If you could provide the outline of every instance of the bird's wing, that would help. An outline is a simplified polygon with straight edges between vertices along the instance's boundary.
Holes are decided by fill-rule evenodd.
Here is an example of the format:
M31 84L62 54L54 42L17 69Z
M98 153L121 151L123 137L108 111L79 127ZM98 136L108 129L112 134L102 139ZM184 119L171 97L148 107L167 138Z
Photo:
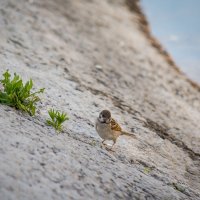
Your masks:
M112 118L110 122L111 128L112 130L117 131L122 131L122 130L119 124Z

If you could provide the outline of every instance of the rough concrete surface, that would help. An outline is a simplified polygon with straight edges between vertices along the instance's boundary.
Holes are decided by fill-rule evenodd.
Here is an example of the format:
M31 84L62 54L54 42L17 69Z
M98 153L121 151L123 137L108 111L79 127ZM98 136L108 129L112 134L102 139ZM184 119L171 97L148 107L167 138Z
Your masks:
M21 75L24 80L34 79L35 89L46 87L45 93L41 97L36 116L32 118L25 113L0 104L0 200L26 199L32 200L71 199L161 199L166 200L181 199L200 199L200 88L190 83L185 76L172 67L153 45L139 27L139 15L128 7L127 1L121 0L16 0L0 0L0 75L7 69ZM122 126L125 130L136 134L137 140L122 135L112 152L100 147L100 139L94 129L94 123L99 112L106 108L111 110L113 116ZM46 125L45 121L48 116L47 111L51 107L68 113L70 120L65 123L63 133L57 134L54 129Z

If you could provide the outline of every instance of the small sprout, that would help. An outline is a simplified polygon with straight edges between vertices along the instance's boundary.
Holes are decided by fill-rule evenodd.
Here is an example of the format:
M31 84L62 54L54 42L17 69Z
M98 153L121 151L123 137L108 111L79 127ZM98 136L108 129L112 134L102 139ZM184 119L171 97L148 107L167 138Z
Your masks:
M8 70L3 74L4 79L0 80L0 82L3 86L2 90L0 90L0 103L3 104L22 110L29 113L31 115L35 115L36 107L36 103L40 100L38 96L36 94L42 93L44 92L44 88L43 88L36 92L32 93L31 92L32 86L33 88L33 82L31 78L24 86L24 84L20 76L15 73L13 78L11 81L11 76Z
M61 114L59 111L55 111L54 109L50 109L48 112L49 115L51 119L46 120L47 124L54 127L57 131L61 132L63 127L62 128L62 124L67 120L69 120L69 119L66 113L62 112Z
M91 143L92 146L96 146L96 141L94 139Z
M145 167L143 171L144 171L145 174L148 174L153 170L149 167Z
M184 186L178 183L172 183L173 187L177 190L183 193L185 192L185 190Z

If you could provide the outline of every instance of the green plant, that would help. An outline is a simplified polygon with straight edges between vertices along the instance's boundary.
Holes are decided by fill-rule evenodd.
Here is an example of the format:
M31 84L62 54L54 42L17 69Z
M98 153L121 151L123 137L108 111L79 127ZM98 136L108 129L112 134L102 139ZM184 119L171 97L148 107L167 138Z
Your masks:
M3 91L0 91L0 103L8 105L24 111L30 113L28 114L33 115L35 114L36 106L36 102L38 102L40 100L38 96L36 94L45 92L44 91L44 88L43 88L36 92L32 93L31 92L32 86L33 88L33 82L31 78L24 86L24 84L21 78L15 72L12 80L11 77L11 76L8 70L3 74L4 79L0 80L0 82L3 86Z
M97 145L95 144L97 144L95 140L91 141L90 145L95 146Z
M183 193L185 192L185 190L184 186L178 183L172 183L173 187L177 190Z
M145 174L148 174L153 170L149 167L144 167L144 170L143 170Z
M48 112L49 115L51 119L50 120L46 120L47 124L54 127L57 131L62 131L62 127L63 129L62 125L65 121L69 119L66 113L62 112L61 114L59 111L55 111L54 109L50 109Z

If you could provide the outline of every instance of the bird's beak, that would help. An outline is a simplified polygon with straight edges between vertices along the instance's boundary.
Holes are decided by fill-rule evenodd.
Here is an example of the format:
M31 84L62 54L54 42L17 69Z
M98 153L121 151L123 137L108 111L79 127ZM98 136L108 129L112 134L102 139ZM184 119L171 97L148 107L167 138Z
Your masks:
M110 119L108 119L107 118L106 123L109 123L110 121Z

